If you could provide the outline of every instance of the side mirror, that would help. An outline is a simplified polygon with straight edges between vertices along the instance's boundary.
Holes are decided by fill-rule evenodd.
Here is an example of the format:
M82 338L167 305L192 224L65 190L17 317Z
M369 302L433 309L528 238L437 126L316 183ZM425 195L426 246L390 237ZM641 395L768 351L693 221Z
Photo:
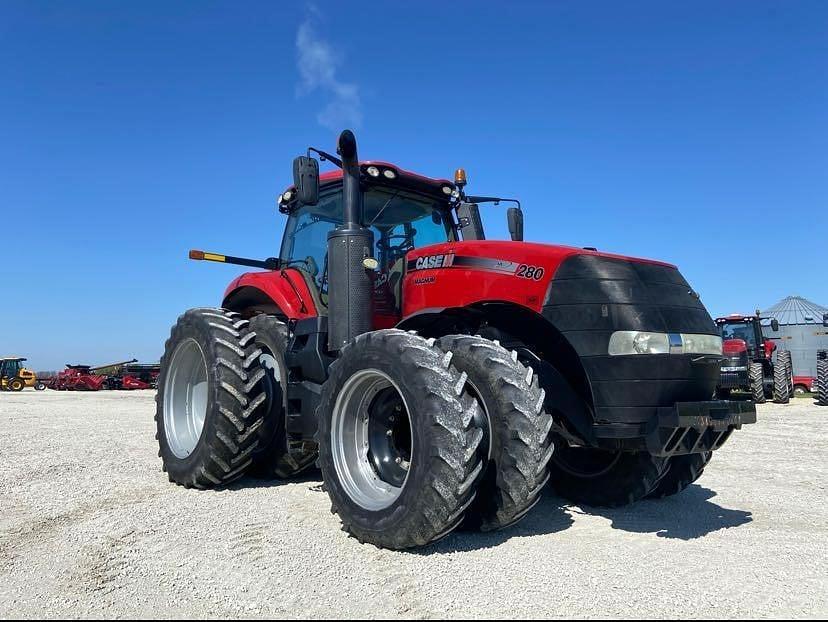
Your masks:
M517 207L512 207L507 210L507 215L508 227L511 238L514 241L523 241L524 237L524 219L522 210Z
M300 156L294 159L293 168L293 172L294 184L299 202L306 205L317 205L319 198L319 164L316 159L306 156Z
M774 318L774 319L771 320L771 328L773 332L778 332L779 330L779 324L778 320Z
M828 327L828 313L825 313L823 316L822 323L824 327Z

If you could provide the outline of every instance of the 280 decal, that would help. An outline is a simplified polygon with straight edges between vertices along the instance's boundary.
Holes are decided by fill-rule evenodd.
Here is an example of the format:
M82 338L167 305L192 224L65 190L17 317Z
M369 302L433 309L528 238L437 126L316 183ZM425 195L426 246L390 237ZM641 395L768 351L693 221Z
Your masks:
M462 256L451 253L423 256L407 261L407 270L411 271L448 268L472 269L511 275L522 278L538 281L543 278L545 271L544 267L524 264L507 260L472 256Z
M540 266L533 266L525 264L520 264L516 272L516 276L537 281L542 279L545 272L544 268Z

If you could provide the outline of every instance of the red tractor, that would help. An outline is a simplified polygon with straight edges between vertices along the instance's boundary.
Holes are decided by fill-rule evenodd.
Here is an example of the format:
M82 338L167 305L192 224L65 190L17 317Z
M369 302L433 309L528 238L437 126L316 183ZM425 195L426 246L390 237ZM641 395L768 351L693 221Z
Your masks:
M732 315L716 319L723 341L723 352L725 359L722 365L720 378L717 388L717 395L721 398L728 399L735 390L748 394L755 403L764 403L769 397L778 403L788 403L793 393L793 371L790 351L778 350L774 342L763 335L762 320L769 320L769 325L775 333L779 330L778 320L771 318L761 318L758 312L754 316Z
M520 520L536 503L547 480L556 492L580 505L613 506L675 494L697 479L715 451L743 424L756 422L753 402L711 400L722 360L721 337L699 298L673 265L584 249L523 242L523 216L519 204L507 212L512 241L486 241L477 205L508 199L467 196L465 174L459 169L453 181L425 177L384 162L359 162L354 134L347 130L339 136L337 156L314 149L294 161L294 183L277 201L287 220L279 257L260 261L192 250L191 258L261 268L232 280L219 307L194 308L181 315L166 344L158 386L156 421L161 460L170 480L189 488L221 487L254 470L288 478L317 460L334 511L347 532L362 541L392 550L427 545L461 526L484 530L501 529ZM338 168L322 175L311 151Z

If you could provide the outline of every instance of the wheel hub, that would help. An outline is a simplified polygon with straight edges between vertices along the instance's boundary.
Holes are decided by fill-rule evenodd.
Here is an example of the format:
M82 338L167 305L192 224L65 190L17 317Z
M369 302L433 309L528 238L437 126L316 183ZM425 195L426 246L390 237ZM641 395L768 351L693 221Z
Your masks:
M173 454L180 459L188 457L194 450L202 434L207 409L208 387L207 365L204 354L199 344L193 339L188 339L181 342L174 351L170 359L164 384L164 423L167 442Z
M412 430L405 401L396 383L384 372L374 369L367 369L354 374L343 386L333 409L331 430L334 466L345 491L354 502L369 510L380 510L389 506L399 497L405 485L412 464Z

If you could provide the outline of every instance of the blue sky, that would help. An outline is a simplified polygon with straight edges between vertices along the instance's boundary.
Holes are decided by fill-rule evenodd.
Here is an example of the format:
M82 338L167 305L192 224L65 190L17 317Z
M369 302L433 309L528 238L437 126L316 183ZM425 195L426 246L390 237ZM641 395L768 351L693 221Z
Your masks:
M828 215L828 4L820 2L561 2L503 3L404 3L162 2L5 2L0 5L0 246L3 252L0 351L25 354L36 369L56 369L68 362L100 363L123 358L158 359L171 324L185 308L216 303L238 268L186 261L189 247L263 258L277 253L282 224L273 200L289 182L291 159L310 144L330 149L342 125L355 127L362 157L388 160L432 176L449 176L458 165L468 168L471 192L520 196L526 212L528 240L582 245L676 262L714 314L764 307L793 292L828 305ZM505 237L505 212L491 206L484 216L491 233Z

